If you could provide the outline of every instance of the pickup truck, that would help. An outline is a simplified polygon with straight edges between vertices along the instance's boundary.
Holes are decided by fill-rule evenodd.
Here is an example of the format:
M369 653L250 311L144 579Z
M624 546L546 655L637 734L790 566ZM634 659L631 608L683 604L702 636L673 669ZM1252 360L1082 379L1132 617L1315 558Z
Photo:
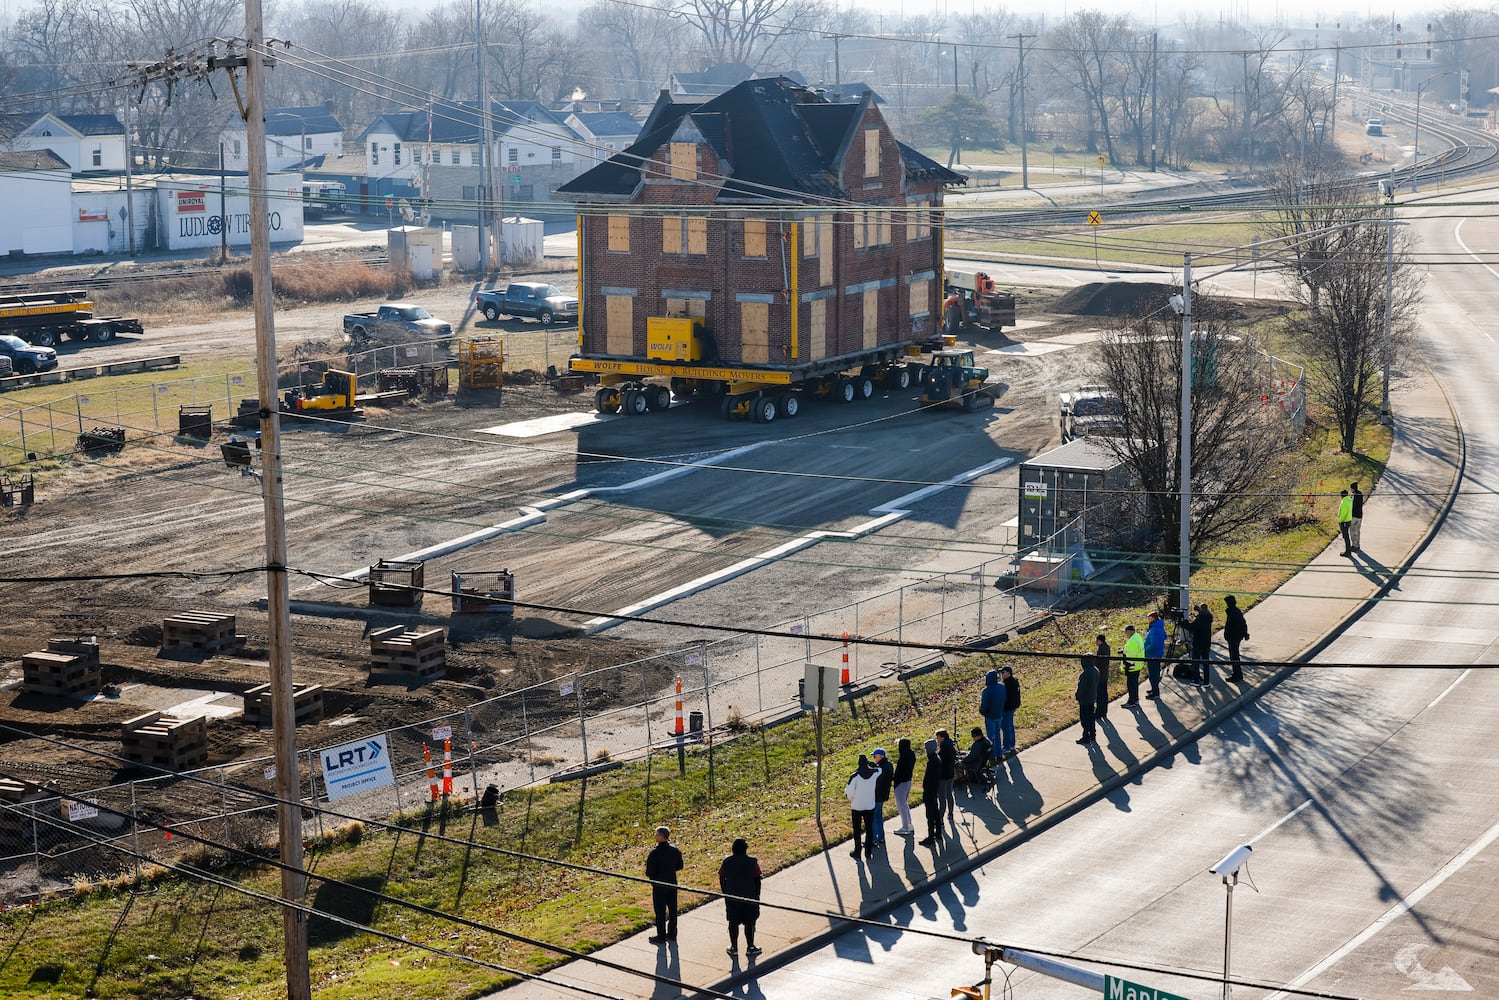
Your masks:
M578 298L566 295L554 286L536 282L512 282L504 290L492 289L476 291L474 295L475 308L492 322L501 316L534 319L545 325L560 321L577 322L579 314Z
M385 304L372 311L350 314L343 316L343 329L346 336L356 346L372 341L391 342L405 342L416 339L448 346L452 339L452 325L436 318L424 307L410 303L398 302Z
M1123 405L1118 395L1104 385L1083 385L1076 392L1062 393L1060 397L1061 430L1063 443L1085 436L1121 436L1125 429Z

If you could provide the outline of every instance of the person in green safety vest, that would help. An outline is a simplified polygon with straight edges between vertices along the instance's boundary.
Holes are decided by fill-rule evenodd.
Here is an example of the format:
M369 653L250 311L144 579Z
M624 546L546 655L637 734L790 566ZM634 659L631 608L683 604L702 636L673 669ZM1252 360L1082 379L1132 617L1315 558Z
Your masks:
M1353 552L1351 537L1351 530L1353 518L1353 499L1346 489L1341 491L1338 509L1338 527L1345 546L1341 556L1352 558Z
M1126 639L1122 651L1122 670L1125 676L1127 687L1127 700L1123 703L1125 707L1137 707L1139 703L1139 685L1140 675L1145 666L1144 636L1135 629L1133 625L1128 625L1125 630Z

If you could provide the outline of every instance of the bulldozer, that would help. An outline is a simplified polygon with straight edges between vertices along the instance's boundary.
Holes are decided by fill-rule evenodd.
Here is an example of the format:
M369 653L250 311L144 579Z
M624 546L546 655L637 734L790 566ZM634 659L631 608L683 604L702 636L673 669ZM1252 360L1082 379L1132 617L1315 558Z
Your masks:
M337 419L362 419L364 410L356 405L357 374L340 370L325 371L320 382L288 389L283 396L283 412L293 416L300 414Z
M989 374L988 369L976 366L974 351L949 347L931 353L922 374L922 403L932 406L956 407L968 412L993 408L995 401L995 387L988 384Z
M981 328L993 332L1001 332L1005 326L1014 327L1017 321L1015 295L997 291L993 279L985 272L948 269L944 273L944 287L947 295L957 295L961 301L964 326Z

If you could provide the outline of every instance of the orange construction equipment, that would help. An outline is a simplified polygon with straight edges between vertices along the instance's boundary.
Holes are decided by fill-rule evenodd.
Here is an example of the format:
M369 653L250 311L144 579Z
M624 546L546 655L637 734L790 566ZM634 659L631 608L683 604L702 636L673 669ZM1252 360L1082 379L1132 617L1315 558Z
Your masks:
M851 683L851 677L849 661L849 634L845 631L842 637L843 642L842 647L842 663L840 684L848 687Z
M423 743L423 751L424 757L427 767L427 775L429 782L430 801L437 801L439 797L439 790L436 776L432 761L432 757L430 749L426 743Z
M675 704L675 721L673 733L677 736L683 736L685 732L684 725L682 692L683 680L682 675L676 675L675 682L676 697Z
M442 795L446 797L452 793L453 785L452 754L452 742L450 737L444 740L444 760L442 790Z

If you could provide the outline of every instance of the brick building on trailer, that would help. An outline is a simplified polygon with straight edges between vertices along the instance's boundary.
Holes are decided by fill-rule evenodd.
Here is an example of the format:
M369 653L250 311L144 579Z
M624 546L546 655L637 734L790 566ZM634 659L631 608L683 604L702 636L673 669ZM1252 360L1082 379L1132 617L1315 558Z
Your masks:
M840 104L784 78L749 80L706 102L675 102L663 92L634 145L557 189L557 196L578 202L580 215L581 358L663 358L648 330L652 317L700 317L706 346L701 362L727 366L814 367L823 371L869 364L878 349L886 362L908 344L923 344L938 335L942 292L941 220L944 189L967 179L896 140L871 95Z

